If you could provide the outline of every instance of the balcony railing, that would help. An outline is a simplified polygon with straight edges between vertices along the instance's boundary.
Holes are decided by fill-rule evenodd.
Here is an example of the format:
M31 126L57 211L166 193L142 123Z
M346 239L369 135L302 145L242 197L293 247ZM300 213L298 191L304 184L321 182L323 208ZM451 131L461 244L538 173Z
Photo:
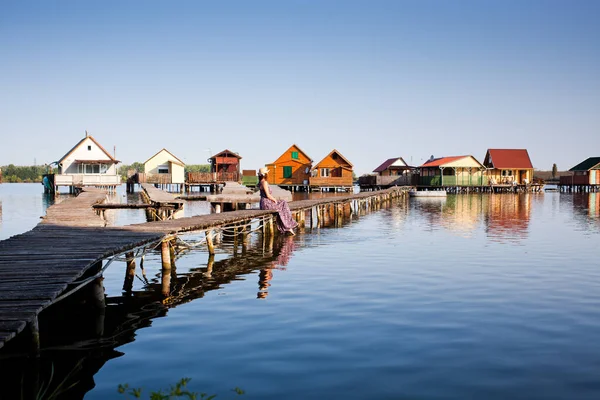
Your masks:
M442 180L442 176L438 175L434 176L420 176L420 185L429 186L443 186L453 186L483 186L488 185L488 181L487 177L483 176L443 176L443 183Z
M54 177L54 184L57 186L90 186L117 185L121 184L121 177L118 175L96 174L56 174Z
M168 173L157 174L143 173L138 173L138 182L141 183L164 184L172 184L172 174Z
M309 186L330 187L343 187L352 186L353 182L352 177L311 177L309 180Z
M236 172L218 172L220 173L212 172L187 172L187 183L191 184L214 183L232 181L237 182L240 178L240 174Z

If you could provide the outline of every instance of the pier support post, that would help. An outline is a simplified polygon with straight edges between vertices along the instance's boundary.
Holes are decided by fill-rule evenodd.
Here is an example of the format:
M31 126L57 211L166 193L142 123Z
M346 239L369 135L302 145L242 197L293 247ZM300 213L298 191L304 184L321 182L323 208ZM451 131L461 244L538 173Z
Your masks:
M123 289L125 292L130 293L132 289L135 275L135 271L136 267L135 258L133 252L127 252L126 255L126 271Z
M208 249L208 251L210 255L214 255L215 253L214 245L213 240L213 234L212 230L207 230L205 233L206 241Z
M169 242L168 240L164 240L161 244L161 255L162 269L165 270L170 270L171 268L171 254Z

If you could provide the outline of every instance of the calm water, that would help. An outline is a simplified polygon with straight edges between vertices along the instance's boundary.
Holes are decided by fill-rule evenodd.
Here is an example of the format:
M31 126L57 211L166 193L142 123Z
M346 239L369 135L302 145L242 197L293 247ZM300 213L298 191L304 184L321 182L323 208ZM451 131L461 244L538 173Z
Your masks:
M90 310L89 304L76 300L50 308L40 323L44 349L39 360L28 360L11 347L0 351L0 374L6 394L19 387L22 379L47 381L51 364L62 378L70 371L78 385L69 397L92 399L121 398L115 393L119 382L145 388L145 392L166 388L183 377L191 377L191 390L218 394L220 398L237 398L230 390L237 386L247 391L242 399L295 399L318 398L367 399L463 399L467 398L556 399L600 399L600 266L597 260L600 240L600 195L547 193L531 195L453 195L444 200L401 200L389 208L355 218L343 227L308 231L291 238L277 238L269 252L257 234L233 256L233 244L225 238L213 264L202 248L182 254L177 260L169 297L161 295L160 258L150 252L144 262L146 281L138 268L131 295L123 296L124 262L116 262L108 268L103 284L108 303L105 316ZM33 228L49 203L43 199L41 185L0 185L1 214L0 239ZM127 211L114 212L108 217L115 226L144 221L144 212ZM187 203L186 216L210 212L205 202ZM128 201L121 192L114 199Z

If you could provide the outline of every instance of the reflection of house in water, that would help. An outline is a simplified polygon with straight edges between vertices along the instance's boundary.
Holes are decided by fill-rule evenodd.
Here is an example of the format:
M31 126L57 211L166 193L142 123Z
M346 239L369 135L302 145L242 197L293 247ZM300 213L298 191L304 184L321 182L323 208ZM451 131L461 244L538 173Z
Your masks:
M441 222L445 228L465 236L470 236L481 220L483 203L487 197L476 195L470 196L449 196L442 209L442 218Z
M95 386L94 376L108 360L124 355L115 348L135 340L137 330L152 326L152 319L167 316L169 309L202 297L209 291L221 288L230 283L250 277L257 280L259 285L264 284L265 276L271 274L273 268L282 269L290 259L296 242L302 238L280 236L263 241L260 234L258 240L238 244L239 249L230 257L216 261L210 256L206 266L189 270L178 275L175 264L168 275L160 277L152 276L142 290L128 290L132 282L125 281L123 295L104 298L102 280L84 289L88 293L80 292L40 313L41 354L33 361L20 347L15 347L12 356L5 351L0 366L0 375L3 383L2 394L8 398L36 398L36 383L47 382L53 370L50 392L67 377L65 388L76 382L74 388L69 390L67 398L81 398ZM21 396L22 387L31 388L31 395ZM10 345L27 345L15 339ZM265 271L258 277L256 271ZM91 298L90 293L100 294ZM194 253L199 256L205 253Z
M469 237L480 228L483 221L488 237L498 241L521 240L527 236L531 207L532 196L528 194L512 195L468 195L464 196L450 195L446 198L438 199L433 198L429 201L425 202L411 200L411 206L418 210L427 221L430 226L434 229L440 226L459 235Z
M600 193L593 193L575 193L572 198L572 203L575 219L579 221L583 224L589 227L600 227Z
M485 217L486 231L489 237L495 241L519 241L527 237L531 210L531 195L526 193L518 195L496 195L488 196L488 202Z

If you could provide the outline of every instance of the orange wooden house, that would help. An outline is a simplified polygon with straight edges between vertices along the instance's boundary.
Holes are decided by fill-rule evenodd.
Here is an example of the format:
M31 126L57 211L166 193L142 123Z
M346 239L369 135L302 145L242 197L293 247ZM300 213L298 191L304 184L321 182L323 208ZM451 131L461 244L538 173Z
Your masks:
M272 163L264 165L269 169L269 182L276 185L285 186L295 186L308 188L311 169L313 161L310 157L295 144L288 149L277 159Z
M353 166L346 158L342 156L340 152L334 149L322 160L313 167L310 180L310 188L351 188L353 185Z

